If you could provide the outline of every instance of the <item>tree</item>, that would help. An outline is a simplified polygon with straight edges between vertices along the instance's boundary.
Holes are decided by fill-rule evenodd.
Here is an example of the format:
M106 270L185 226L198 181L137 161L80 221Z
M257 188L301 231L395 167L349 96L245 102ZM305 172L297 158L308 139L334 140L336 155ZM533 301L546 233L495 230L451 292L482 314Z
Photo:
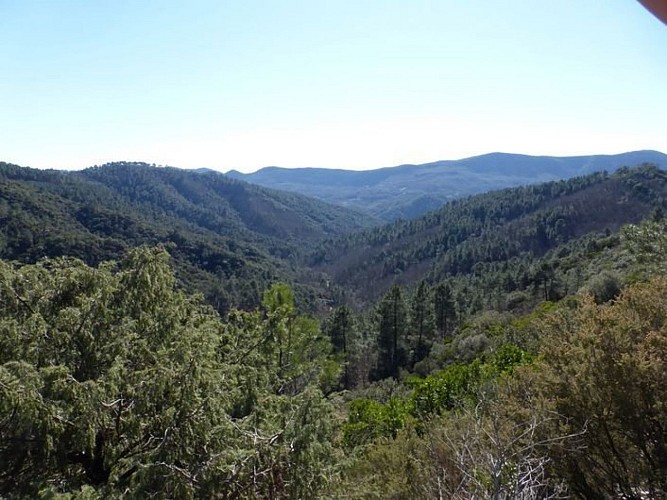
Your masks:
M66 491L88 485L106 493L130 488L139 495L159 491L170 496L192 497L198 475L211 457L207 449L222 447L221 434L209 435L210 431L224 424L230 386L215 368L216 347L220 333L219 323L210 309L174 290L175 279L168 265L168 255L162 249L142 249L130 253L114 274L111 264L92 269L75 260L58 259L20 268L0 262L0 335L2 342L0 365L0 414L3 418L0 439L0 492L31 496L51 484Z
M441 338L444 339L451 330L452 326L456 319L456 308L449 283L442 282L435 288L434 299L434 306L436 326Z
M326 346L315 321L295 314L290 291L281 285L267 295L267 318L256 312L231 311L227 324L198 297L190 297L175 288L176 281L164 248L141 248L131 251L120 264L108 263L93 269L74 259L58 259L22 266L0 261L0 496L37 497L79 492L89 498L121 497L128 491L139 497L303 497L318 491L330 476L332 409L320 390L331 369ZM282 362L274 347L279 342L282 349Z
M266 312L268 322L270 341L266 344L269 356L273 351L277 357L276 361L279 378L284 378L286 369L290 366L290 358L292 354L292 344L294 332L294 322L296 315L296 311L293 293L289 286L283 283L277 283L265 291L262 304Z
M667 234L664 221L656 220L646 220L638 225L631 224L623 227L621 231L621 239L623 246L638 266L643 270L649 273L658 273L665 274L667 271Z
M344 368L343 375L343 387L350 388L350 372L349 374L350 355L356 346L352 345L354 334L354 321L351 312L347 306L342 306L336 309L326 325L328 335L332 345L333 352L343 364Z
M535 265L533 270L533 281L534 291L537 295L541 292L544 301L548 301L558 299L557 288L558 283L554 267L551 262L543 261L539 265Z
M412 365L422 360L428 353L432 344L435 330L435 324L433 306L430 295L430 290L425 282L421 281L411 300L409 320L410 340L410 345L412 352Z
M583 497L596 498L622 496L626 498L661 497L667 493L667 448L664 437L667 421L667 330L667 279L658 278L648 283L627 288L614 302L597 305L591 296L584 298L577 309L556 314L544 321L542 328L546 341L534 388L554 411L562 417L558 423L558 429L577 429L588 427L583 439L585 447L577 453L565 452L556 446L550 451L559 471L568 481L573 492Z
M327 380L324 386L331 386L339 371L339 365L329 357L331 350L331 343L320 331L318 322L312 318L297 315L293 292L286 283L275 283L264 294L263 305L266 316L267 338L263 345L263 350L267 359L274 358L276 375L275 388L277 393L295 394L302 391L308 384L321 381L320 374Z
M572 443L581 433L540 438L541 431L558 419L558 415L542 412L533 408L529 410L514 405L512 399L503 396L498 398L483 399L473 408L464 407L461 411L432 422L426 434L426 447L431 463L431 470L422 487L428 491L430 497L458 499L485 498L496 500L524 499L530 500L563 498L567 487L562 481L550 474L551 460L547 454L549 447L556 443L568 449L573 449Z
M530 377L514 378L515 370L532 361L532 357L514 346L506 345L483 364L479 360L468 366L451 366L438 375L416 382L419 386L409 402L394 397L385 404L363 399L351 403L349 421L344 428L346 442L350 445L365 445L364 453L356 466L346 474L344 492L353 492L350 498L448 498L461 500L470 498L511 499L532 499L563 498L567 485L551 472L550 448L556 445L568 450L576 450L583 430L569 434L551 432L554 425L560 424L560 416L544 407L534 393ZM425 412L424 397L438 403Z
M350 334L353 327L353 321L352 314L348 307L342 306L335 310L329 323L328 328L329 337L332 343L333 353L346 355L349 348Z
M377 310L378 346L378 363L376 375L378 379L389 377L397 378L399 374L399 368L404 366L406 358L405 345L406 313L401 291L398 285L394 285L380 303Z
M597 303L603 303L614 299L621 293L621 279L616 273L605 270L590 279L584 288L584 291L591 294L596 302Z

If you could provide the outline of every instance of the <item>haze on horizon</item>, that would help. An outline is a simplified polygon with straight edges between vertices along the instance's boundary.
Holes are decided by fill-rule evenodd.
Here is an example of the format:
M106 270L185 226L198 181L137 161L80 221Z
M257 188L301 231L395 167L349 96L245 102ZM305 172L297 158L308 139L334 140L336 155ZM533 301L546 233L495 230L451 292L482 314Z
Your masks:
M667 28L633 0L607 0L603 2L498 0L478 2L419 0L408 2L304 1L198 1L34 2L10 0L0 3L0 46L2 121L0 128L0 160L33 167L77 169L110 161L130 160L192 168L204 167L249 172L267 166L366 169L467 157L497 151L538 155L610 154L643 149L667 150Z

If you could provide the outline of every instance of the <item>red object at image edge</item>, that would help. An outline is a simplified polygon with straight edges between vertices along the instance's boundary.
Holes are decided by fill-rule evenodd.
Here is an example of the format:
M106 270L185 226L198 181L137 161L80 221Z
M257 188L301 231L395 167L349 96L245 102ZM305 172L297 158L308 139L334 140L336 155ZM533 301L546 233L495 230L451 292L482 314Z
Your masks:
M664 23L667 24L667 0L638 0L642 5Z

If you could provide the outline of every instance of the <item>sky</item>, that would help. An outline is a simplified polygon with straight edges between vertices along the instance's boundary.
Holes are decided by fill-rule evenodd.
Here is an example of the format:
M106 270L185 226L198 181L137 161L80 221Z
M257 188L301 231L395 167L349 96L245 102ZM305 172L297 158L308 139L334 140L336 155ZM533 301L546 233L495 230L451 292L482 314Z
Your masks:
M78 169L113 161L137 161L181 167L251 172L266 166L365 169L461 158L497 151L538 155L610 154L643 149L667 150L667 27L632 0L233 0L113 0L0 0L0 160L39 168Z

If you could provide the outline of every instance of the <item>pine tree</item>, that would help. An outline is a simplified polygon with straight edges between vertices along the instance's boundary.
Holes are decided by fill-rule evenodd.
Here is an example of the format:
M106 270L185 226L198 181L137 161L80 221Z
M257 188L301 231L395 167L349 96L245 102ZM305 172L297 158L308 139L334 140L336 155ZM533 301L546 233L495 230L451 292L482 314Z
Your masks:
M445 339L452 329L456 318L456 308L450 285L446 282L442 282L436 287L433 299L434 301L434 306L436 327L441 339Z
M405 354L406 313L401 291L398 285L394 285L378 306L377 316L378 338L378 363L376 375L379 379L390 377L398 378L399 368L405 365L406 352Z
M425 282L421 281L417 289L412 298L410 308L410 345L412 352L412 364L419 362L426 356L434 339L435 325L434 310L430 295L430 290Z
M345 305L337 308L327 324L327 330L332 346L334 355L343 363L343 387L349 388L350 380L349 367L350 357L350 353L353 347L351 344L353 340L354 322L351 311Z

